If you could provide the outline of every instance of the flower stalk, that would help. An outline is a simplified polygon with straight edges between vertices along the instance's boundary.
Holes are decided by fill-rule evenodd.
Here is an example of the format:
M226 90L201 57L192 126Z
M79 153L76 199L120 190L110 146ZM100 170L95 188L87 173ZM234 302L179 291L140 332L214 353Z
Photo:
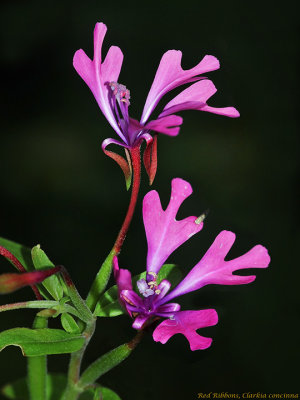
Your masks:
M99 297L104 291L108 283L111 274L113 263L113 258L120 253L123 244L131 222L135 210L140 186L141 176L141 169L140 146L139 145L130 149L130 155L132 163L133 175L132 191L128 208L125 218L111 252L108 255L102 265L93 283L87 298L86 302L89 308L92 310L94 309Z

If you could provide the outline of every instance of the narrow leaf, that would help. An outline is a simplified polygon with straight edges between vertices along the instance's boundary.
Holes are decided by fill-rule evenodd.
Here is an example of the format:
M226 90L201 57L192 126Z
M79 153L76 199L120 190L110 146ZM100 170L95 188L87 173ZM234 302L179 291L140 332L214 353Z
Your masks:
M100 357L87 368L83 373L77 386L84 388L89 385L92 384L104 374L109 371L127 358L131 353L133 349L129 344L123 344Z
M9 240L4 238L0 237L0 245L4 247L8 250L14 255L27 271L31 271L34 270L34 267L31 256L31 250L30 248L18 243Z
M0 333L0 352L6 347L11 345L20 347L24 356L37 356L51 354L58 354L71 353L80 349L83 345L85 341L83 336L76 334L71 334L59 329L40 329L18 328L7 330Z
M75 333L79 334L80 333L80 329L78 325L74 319L70 314L65 313L61 315L61 322L63 327L66 332L71 333Z
M38 246L33 247L32 251L31 251L33 263L34 263L35 269L39 270L46 268L54 268L54 265L49 259L45 253L40 247L40 245L36 245ZM52 276L43 281L43 285L48 291L55 300L59 300L63 297L64 291L61 282L57 276Z

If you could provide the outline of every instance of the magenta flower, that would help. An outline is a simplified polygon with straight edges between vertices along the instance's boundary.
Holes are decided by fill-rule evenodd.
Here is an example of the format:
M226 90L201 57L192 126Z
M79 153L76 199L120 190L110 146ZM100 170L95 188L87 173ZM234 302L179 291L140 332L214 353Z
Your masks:
M217 237L202 259L196 264L182 281L175 288L170 291L171 285L167 279L157 284L157 275L167 258L182 244L202 229L203 225L200 218L193 216L177 221L176 216L181 203L193 192L190 184L182 179L177 178L172 180L172 189L170 201L166 211L162 209L158 193L152 190L144 197L143 206L143 216L148 245L147 266L147 272L146 279L140 279L137 284L139 293L133 292L130 271L119 268L117 258L114 259L114 271L121 302L128 312L134 319L133 328L138 329L158 318L166 318L156 328L153 333L154 340L165 344L175 333L181 333L189 340L191 350L205 349L210 346L212 339L201 336L196 332L197 329L214 325L219 321L216 311L212 309L194 311L180 311L180 305L172 300L182 295L197 290L206 285L211 284L233 285L249 283L255 281L256 275L240 276L232 273L237 270L249 268L266 268L269 264L270 258L265 247L257 245L245 254L232 260L224 261L235 240L235 234L229 231L222 231Z
M94 32L94 56L92 61L81 48L75 53L73 63L76 70L91 90L100 108L110 124L122 141L109 138L104 140L101 147L105 153L115 159L120 165L120 160L107 151L106 147L112 143L129 149L140 144L144 139L149 147L152 143L151 131L159 132L171 136L177 136L183 120L180 116L173 114L181 111L190 109L206 111L231 117L239 117L238 111L234 107L216 108L207 105L207 100L217 91L213 83L200 75L219 68L219 61L213 56L207 55L194 67L188 70L182 70L181 65L182 52L175 50L169 50L162 57L146 101L140 121L130 118L128 110L130 103L130 92L126 87L118 82L123 60L123 54L119 47L111 46L103 62L102 60L101 49L107 29L106 25L102 23L97 23ZM184 90L166 105L157 119L149 121L151 114L163 96L170 91L180 86L192 82L196 82ZM150 167L145 164L147 171Z

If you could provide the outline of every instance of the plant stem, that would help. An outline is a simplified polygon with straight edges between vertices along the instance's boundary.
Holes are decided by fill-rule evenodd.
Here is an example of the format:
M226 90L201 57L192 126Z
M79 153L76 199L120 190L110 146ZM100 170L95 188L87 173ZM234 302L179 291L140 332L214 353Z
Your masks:
M46 400L47 371L47 356L33 356L28 358L28 372L27 381L29 389L30 396L30 400ZM48 324L48 319L41 317L36 317L33 324L33 328L37 329L46 328Z
M141 174L140 145L130 149L130 154L132 162L133 174L133 181L130 202L125 218L114 245L111 251L106 258L99 271L93 283L87 298L86 303L90 310L93 310L98 300L99 296L105 289L111 274L113 258L120 252L128 230L133 216L137 201L140 186ZM71 355L68 374L68 383L64 394L62 400L76 400L84 389L80 383L80 371L82 359L86 349L95 329L95 319L90 319L87 323L83 334L86 338L84 347ZM130 354L136 344L132 342L120 347L125 356L109 368L107 366L107 359L103 368L99 365L102 363L101 358L96 361L96 366L106 372L115 366ZM86 314L85 310L80 308L85 306L80 301L80 304L74 304L78 310ZM74 286L66 281L66 276L64 276L66 282L70 289ZM88 380L92 380L88 372ZM87 315L87 319L91 318L88 312ZM91 371L88 367L87 371ZM74 298L71 298L74 303Z
M132 219L135 210L140 186L141 176L140 146L137 146L130 149L130 154L132 162L133 176L133 180L131 196L126 216L113 247L111 251L103 263L93 283L87 298L87 306L93 311L99 297L106 287L112 271L112 263L114 256L117 256L120 252L123 244Z
M34 301L30 301L14 303L3 305L0 306L0 312L10 311L14 310L23 309L52 309L56 306L60 313L65 312L67 312L74 315L79 318L81 317L80 313L73 307L67 304L62 305L57 301L45 300L43 301L38 300Z
M118 365L126 359L132 352L141 340L143 335L143 331L139 331L133 339L129 342L118 347L103 355L91 364L84 372L78 383L78 387L80 387L84 390L94 383L98 379L103 375Z
M82 359L89 342L93 335L95 330L96 320L94 320L86 324L86 327L82 334L86 338L84 346L78 351L71 354L70 362L69 366L68 375L68 383L64 394L62 400L76 400L82 391L82 390L78 389L77 384L79 380L80 376L80 371Z

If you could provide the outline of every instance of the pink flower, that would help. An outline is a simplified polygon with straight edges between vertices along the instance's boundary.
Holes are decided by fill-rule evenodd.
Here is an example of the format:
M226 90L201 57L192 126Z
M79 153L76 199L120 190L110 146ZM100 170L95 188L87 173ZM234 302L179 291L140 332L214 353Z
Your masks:
M157 276L163 264L174 251L191 237L202 229L204 223L198 218L193 216L177 221L176 216L181 204L192 192L191 184L181 179L177 178L172 180L172 189L170 201L166 211L162 209L158 193L154 191L149 192L144 198L143 205L143 215L148 247L146 279L141 279L138 283L139 295L132 288L130 271L119 268L117 258L114 259L114 270L121 301L128 312L134 318L133 327L140 330L147 323L157 318L167 318L157 326L153 333L154 340L165 344L176 333L182 333L189 341L191 350L204 349L210 346L212 340L197 334L196 330L200 328L215 325L218 320L216 311L212 309L195 311L180 311L180 305L172 301L184 294L197 290L206 285L211 284L233 285L250 283L256 279L255 275L241 276L232 273L238 270L250 268L265 268L269 266L270 259L266 248L260 245L255 246L245 254L232 260L224 261L235 240L235 234L229 231L222 231L202 258L173 290L168 279L157 284Z
M219 68L219 61L213 56L207 55L194 67L188 70L182 70L181 65L182 52L175 50L169 50L162 57L144 107L140 121L130 118L128 110L130 103L130 92L126 87L118 82L123 60L123 54L119 47L111 46L104 60L101 55L102 45L107 29L106 25L102 23L97 23L94 32L94 56L92 61L82 49L75 52L73 64L76 70L91 90L100 108L110 124L121 140L117 140L110 138L104 140L101 147L107 155L112 156L105 148L110 144L115 144L128 149L140 144L144 139L149 147L152 143L151 131L159 132L171 136L177 136L183 120L180 116L173 114L181 111L190 109L206 111L231 117L239 117L238 111L234 107L216 108L207 105L207 101L216 91L214 84L201 75ZM157 119L149 121L150 116L164 95L170 91L184 84L195 82L184 90L166 105Z

